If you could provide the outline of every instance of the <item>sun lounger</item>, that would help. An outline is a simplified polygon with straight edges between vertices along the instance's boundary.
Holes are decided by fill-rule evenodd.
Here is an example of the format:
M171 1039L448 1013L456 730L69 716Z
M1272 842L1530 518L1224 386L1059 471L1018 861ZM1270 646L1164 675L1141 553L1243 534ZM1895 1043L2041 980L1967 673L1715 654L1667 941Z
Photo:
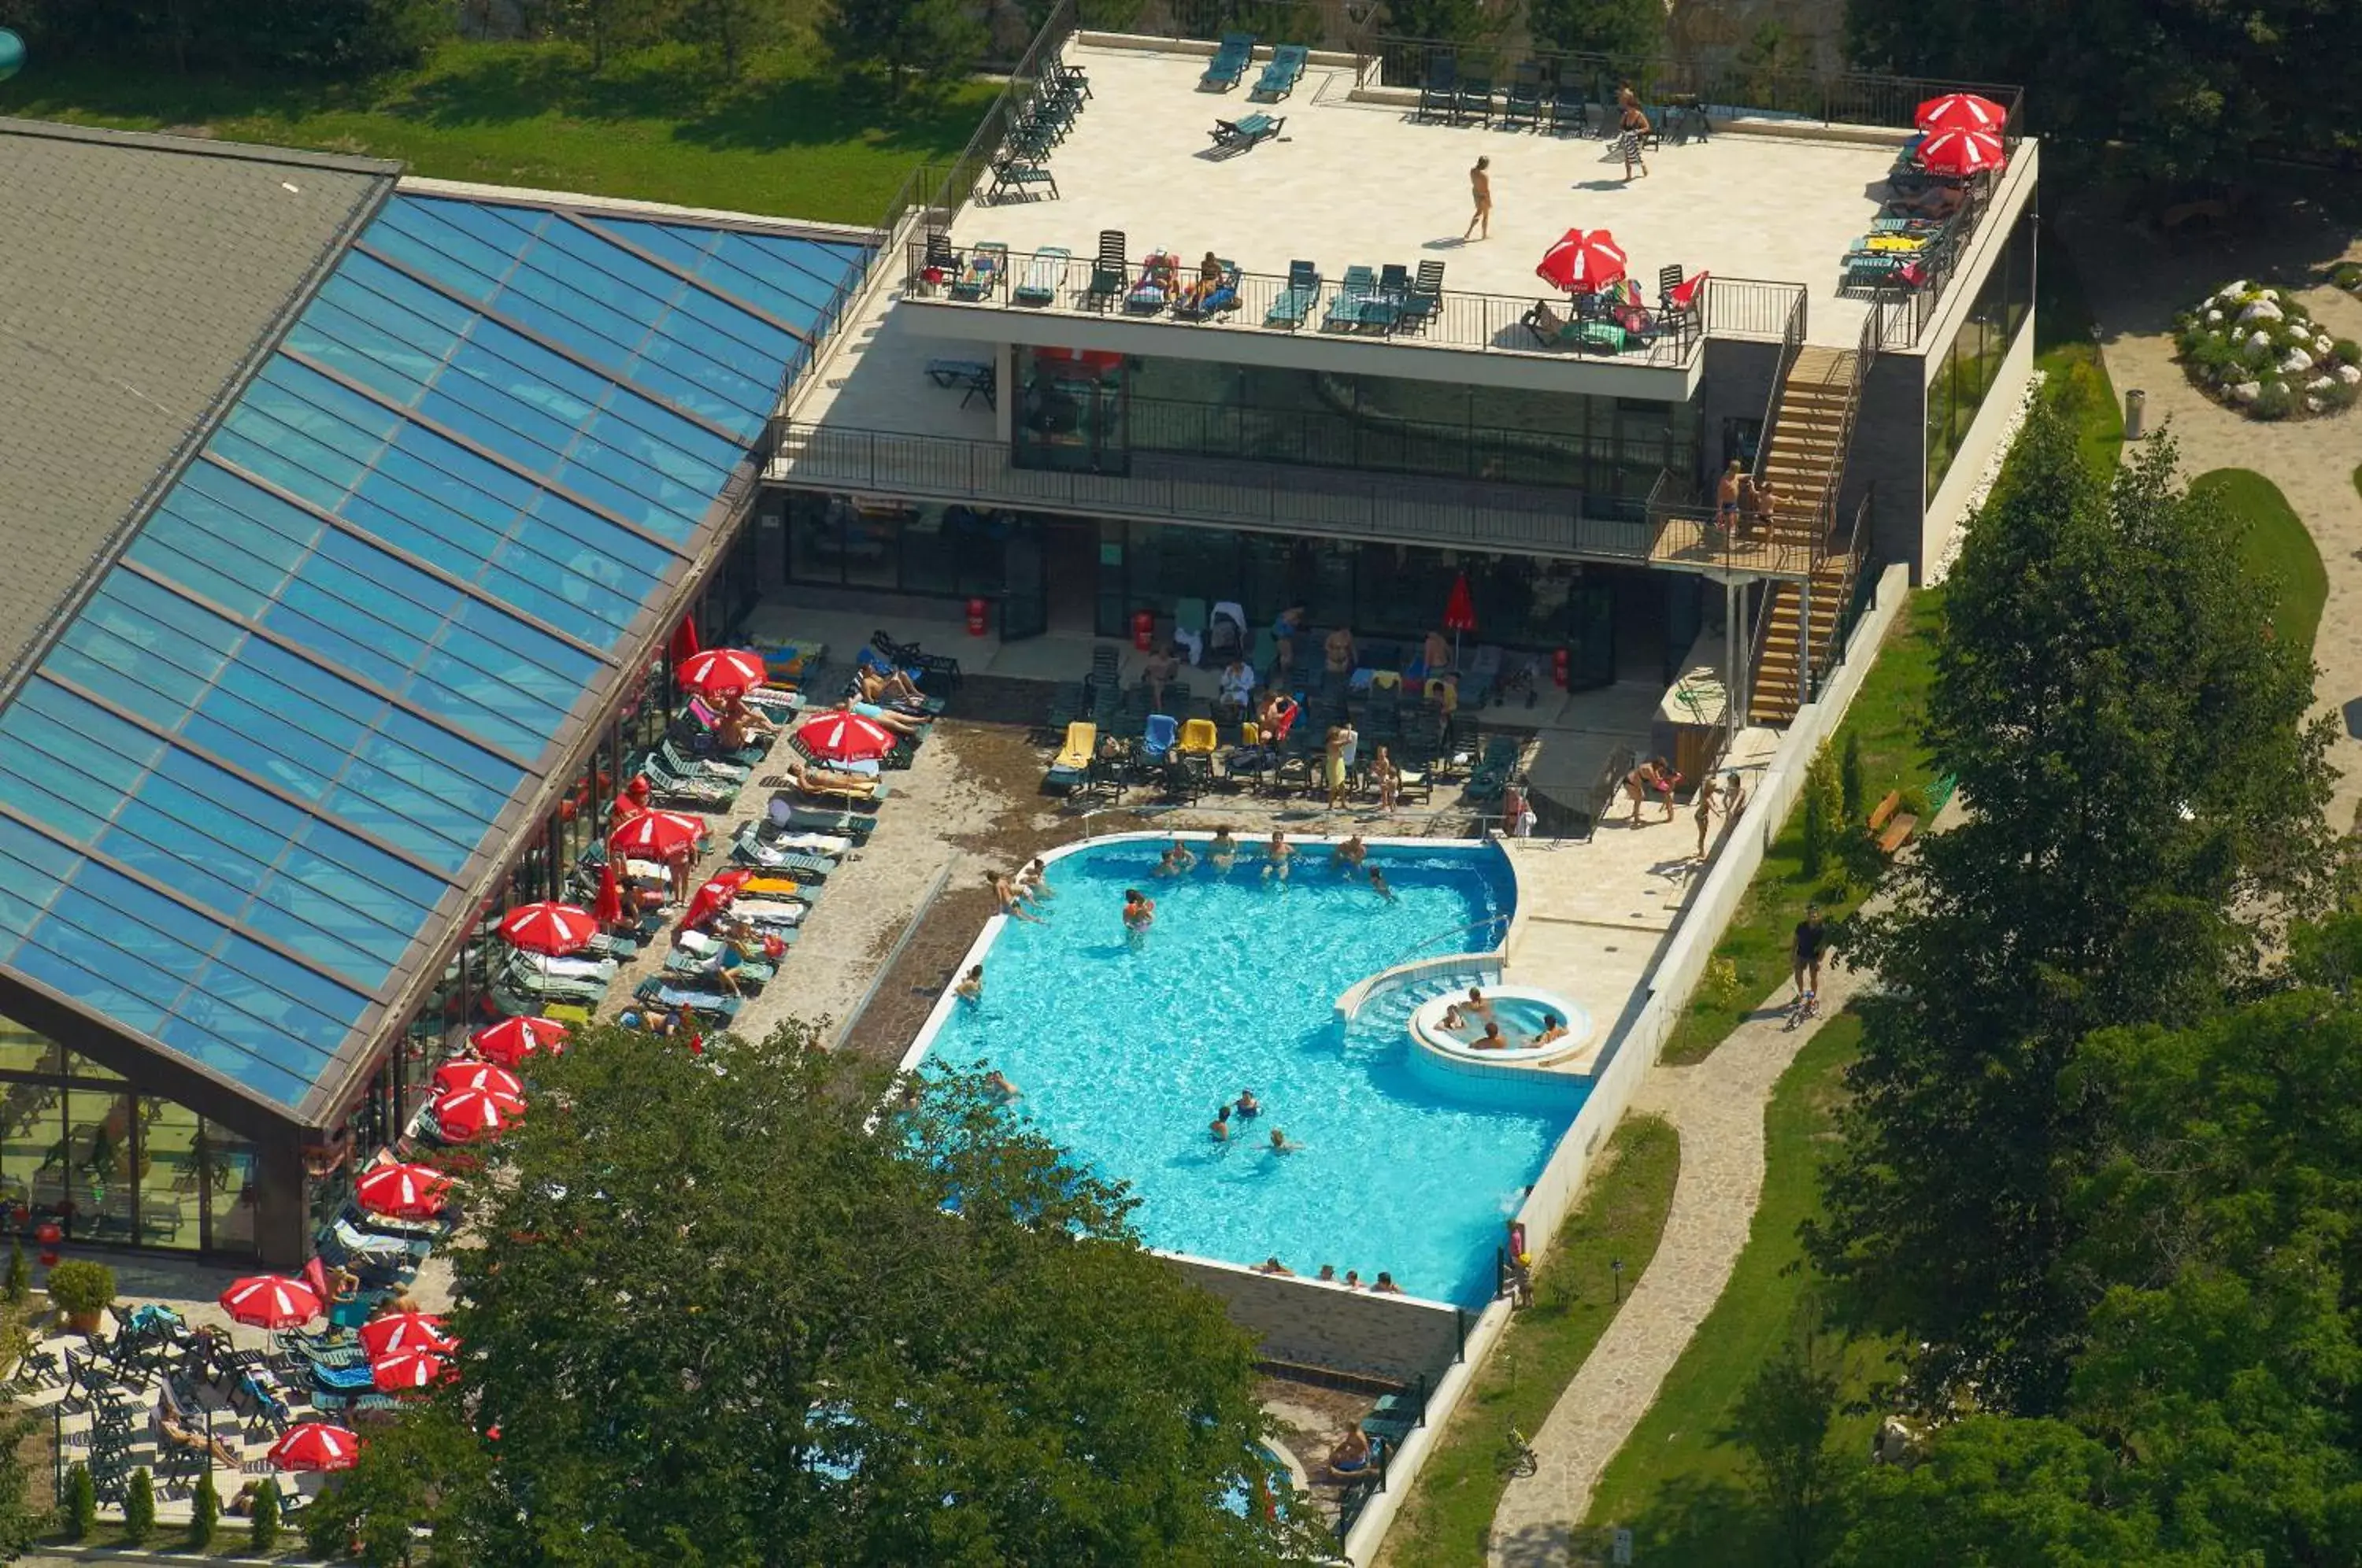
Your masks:
M1223 35L1216 50L1200 79L1200 88L1225 92L1236 85L1243 75L1251 59L1254 41L1252 33L1231 32Z
M763 927L795 928L811 913L811 905L804 900L779 900L742 897L732 903L731 913Z
M1285 117L1275 117L1259 113L1247 116L1235 122L1217 119L1213 129L1209 134L1216 152L1225 156L1243 152L1263 140L1275 138L1280 135L1285 124Z
M839 858L855 846L850 837L816 832L766 833L764 842L771 848L780 851L811 854L832 859Z
M1128 314L1153 314L1163 309L1175 296L1178 266L1177 259L1169 253L1159 250L1151 254L1143 263L1140 277L1124 297L1124 308Z
M1358 331L1368 317L1376 313L1383 303L1378 296L1375 274L1370 267L1363 265L1350 266L1338 293L1330 299L1324 315L1323 329L1341 326ZM1386 313L1389 325L1392 314Z
M667 765L659 754L652 754L643 760L638 773L648 781L652 799L658 804L680 803L701 809L728 806L740 786L719 778L687 777Z
M677 950L667 956L663 966L664 976L675 983L692 983L698 978L727 973L731 982L748 991L760 990L776 974L775 966L763 961L740 958L735 964L728 963L720 954L702 955Z
M1289 44L1278 45L1250 94L1253 98L1274 101L1286 97L1304 73L1308 53L1308 46Z
M660 743L656 753L672 772L686 778L717 780L735 785L743 784L751 774L750 767L711 757L699 757L683 753L669 737Z
M850 812L803 806L783 792L773 794L767 806L767 826L761 831L766 834L809 833L847 836L863 843L877 825L874 817Z
M1265 317L1265 326L1283 326L1292 330L1303 325L1318 302L1321 285L1320 275L1310 261L1291 261L1288 282L1275 298Z
M1054 303L1071 257L1070 251L1064 248L1051 247L1037 250L1029 259L1021 280L1013 290L1012 298L1016 304L1030 305L1046 305Z
M1174 315L1180 320L1202 321L1238 306L1240 271L1234 261L1218 258L1221 273L1219 280L1209 284L1201 277L1184 291L1174 305Z
M634 994L637 1000L668 1010L683 1006L705 1021L725 1024L734 1018L740 1005L739 999L715 992L683 988L668 984L660 977L652 977L639 984Z
M578 959L520 952L513 955L511 963L525 973L555 980L593 981L602 984L610 983L615 975L617 966L613 959Z
M982 241L971 250L959 276L950 286L950 296L958 300L976 301L983 299L998 286L1006 271L1008 251L1005 243Z
M1046 184L1050 197L1056 199L1059 194L1054 175L1049 168L1033 159L1014 157L1000 160L994 162L992 183L986 197L987 204L997 204L1007 199L1011 193L1025 193Z
M1043 778L1044 788L1072 790L1083 783L1096 752L1098 732L1096 724L1087 721L1075 721L1067 723L1064 745Z
M734 841L730 852L733 858L749 866L793 873L800 883L815 886L823 883L835 867L835 862L825 857L795 851L774 849L761 842L758 831L749 829Z
M1084 302L1089 308L1103 309L1124 291L1128 264L1128 252L1124 231L1104 230L1100 236L1099 250L1094 262Z

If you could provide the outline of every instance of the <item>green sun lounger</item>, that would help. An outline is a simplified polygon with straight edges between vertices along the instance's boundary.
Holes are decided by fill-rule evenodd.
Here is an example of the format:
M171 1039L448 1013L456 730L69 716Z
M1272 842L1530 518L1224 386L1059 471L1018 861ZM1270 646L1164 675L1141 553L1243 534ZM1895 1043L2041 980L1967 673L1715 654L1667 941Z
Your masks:
M1037 250L1028 261L1024 274L1012 293L1014 303L1030 305L1047 305L1054 303L1056 291L1065 276L1066 268L1071 259L1071 252L1065 248L1050 247Z
M1321 285L1320 276L1311 262L1298 260L1291 262L1287 283L1275 297L1265 316L1265 326L1281 326L1292 330L1303 325L1318 302Z

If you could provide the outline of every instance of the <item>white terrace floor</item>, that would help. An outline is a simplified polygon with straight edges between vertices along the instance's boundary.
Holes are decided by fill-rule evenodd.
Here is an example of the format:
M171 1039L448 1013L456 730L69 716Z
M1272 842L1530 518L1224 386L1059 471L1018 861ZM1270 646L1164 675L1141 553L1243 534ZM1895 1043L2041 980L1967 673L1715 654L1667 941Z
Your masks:
M1059 245L1084 258L1095 253L1100 229L1123 229L1133 265L1159 248L1193 261L1209 248L1253 272L1285 274L1291 259L1312 260L1331 280L1353 264L1446 262L1445 287L1531 298L1551 293L1533 274L1545 249L1570 227L1610 228L1627 252L1632 274L1650 289L1661 266L1808 286L1812 340L1850 348L1865 307L1836 297L1840 256L1874 216L1893 149L1735 133L1648 153L1649 176L1626 183L1610 143L1595 138L1416 122L1403 106L1347 101L1352 69L1312 67L1287 100L1268 105L1197 89L1203 56L1079 47L1067 57L1087 71L1092 93L1070 135L1049 157L1059 199L968 205L953 225L956 245L1001 240L1016 254ZM1208 157L1212 123L1258 111L1286 118L1281 138L1220 160ZM1468 171L1479 155L1489 158L1494 210L1490 239L1461 242L1471 215Z

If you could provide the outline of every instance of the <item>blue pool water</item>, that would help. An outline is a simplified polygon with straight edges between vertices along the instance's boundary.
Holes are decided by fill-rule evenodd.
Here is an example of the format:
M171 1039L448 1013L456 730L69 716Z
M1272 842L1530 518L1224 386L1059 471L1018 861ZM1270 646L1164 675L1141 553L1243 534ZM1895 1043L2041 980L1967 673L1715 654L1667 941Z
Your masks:
M1418 956L1494 945L1499 927L1471 933L1462 928L1511 910L1513 880L1494 847L1374 848L1371 855L1399 896L1394 904L1327 871L1327 847L1308 844L1286 887L1264 883L1255 845L1225 879L1204 867L1178 881L1151 878L1164 841L1109 843L1054 862L1048 924L1006 923L987 955L984 1001L954 1007L929 1055L955 1066L987 1058L1023 1089L1019 1106L1044 1132L1107 1175L1130 1182L1142 1202L1136 1218L1150 1245L1247 1264L1275 1254L1308 1276L1324 1262L1370 1279L1385 1269L1411 1294L1473 1305L1487 1298L1505 1225L1580 1103L1565 1090L1547 1109L1473 1104L1415 1079L1407 1067L1404 1010L1345 1033L1334 1017L1337 994L1378 969ZM1216 1109L1251 1088L1264 1107L1261 1118L1233 1123L1233 1146L1217 1147L1207 1131ZM1128 886L1157 900L1157 922L1140 950L1127 944L1119 913ZM1266 1147L1275 1126L1303 1150L1281 1156Z

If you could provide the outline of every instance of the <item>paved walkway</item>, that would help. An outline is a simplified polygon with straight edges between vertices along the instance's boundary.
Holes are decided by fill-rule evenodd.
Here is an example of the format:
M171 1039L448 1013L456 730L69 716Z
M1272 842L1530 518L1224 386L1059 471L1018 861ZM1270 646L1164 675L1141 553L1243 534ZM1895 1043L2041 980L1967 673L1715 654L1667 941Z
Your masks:
M2329 591L2312 656L2321 671L2316 689L2317 711L2338 716L2338 738L2330 756L2341 778L2328 813L2333 828L2349 828L2362 798L2362 501L2352 478L2362 455L2362 409L2317 419L2279 423L2251 421L2215 403L2193 387L2173 358L2172 315L2235 279L2258 279L2289 288L2334 336L2362 340L2362 301L2314 278L2339 252L2342 236L2320 232L2287 234L2256 244L2191 250L2128 239L2120 228L2069 223L2066 232L2102 329L2102 354L2118 395L2136 387L2147 392L2148 429L2169 428L2185 478L2226 466L2251 469L2272 480L2304 522L2323 558ZM2343 254L2362 258L2362 246L2348 246Z
M1627 1302L1532 1440L1540 1462L1535 1476L1511 1481L1495 1517L1490 1560L1495 1568L1553 1568L1569 1561L1573 1527L1584 1518L1603 1468L1630 1435L1705 1317L1720 1297L1748 1237L1765 1175L1764 1111L1774 1084L1820 1024L1789 1031L1780 1010L1792 992L1785 984L1701 1063L1686 1067L1658 1066L1643 1083L1632 1109L1663 1116L1681 1132L1682 1158L1675 1193L1658 1250ZM1825 972L1823 1021L1836 1014L1867 978L1850 968Z

